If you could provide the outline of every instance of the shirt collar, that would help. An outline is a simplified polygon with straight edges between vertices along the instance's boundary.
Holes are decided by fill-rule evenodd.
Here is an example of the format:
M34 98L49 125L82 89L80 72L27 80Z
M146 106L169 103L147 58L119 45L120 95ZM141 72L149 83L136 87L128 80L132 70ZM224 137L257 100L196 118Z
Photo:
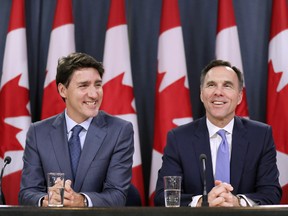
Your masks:
M65 116L67 128L67 133L69 133L75 125L80 125L87 131L93 118L93 117L88 118L88 119L83 122L79 124L77 123L68 116L67 111L65 108Z
M229 133L227 134L232 134L234 123L234 117L224 128L220 128L211 123L208 119L209 118L206 118L206 122L209 134L210 139L211 138L215 136L216 136L216 134L220 129L224 129L224 130Z

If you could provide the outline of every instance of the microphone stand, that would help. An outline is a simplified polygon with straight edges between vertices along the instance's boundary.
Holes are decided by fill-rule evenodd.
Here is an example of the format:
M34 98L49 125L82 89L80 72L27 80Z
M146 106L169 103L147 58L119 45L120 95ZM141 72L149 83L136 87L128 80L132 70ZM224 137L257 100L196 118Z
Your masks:
M203 179L203 189L202 202L201 206L203 207L207 207L209 206L208 197L207 191L206 180L206 160L207 158L205 154L201 154L200 156L200 160L202 164L203 172L202 171Z
M4 165L1 171L0 178L0 205L5 205L5 199L4 195L2 191L2 181L4 170L7 164L10 164L11 160L11 157L10 156L6 156L4 160Z

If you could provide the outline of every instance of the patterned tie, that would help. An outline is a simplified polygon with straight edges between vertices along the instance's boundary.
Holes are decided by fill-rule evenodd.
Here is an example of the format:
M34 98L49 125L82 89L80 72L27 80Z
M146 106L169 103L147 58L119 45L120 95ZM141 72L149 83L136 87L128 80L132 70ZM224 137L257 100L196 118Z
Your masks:
M77 168L79 160L81 153L81 146L80 141L79 134L83 128L79 125L77 125L71 130L73 131L72 135L69 140L68 142L70 151L70 155L72 170L74 178L75 178Z
M221 136L222 140L219 146L217 154L216 165L216 169L215 178L216 180L220 180L223 182L230 183L230 172L229 147L229 146L225 135L226 131L222 129L218 131L217 134Z

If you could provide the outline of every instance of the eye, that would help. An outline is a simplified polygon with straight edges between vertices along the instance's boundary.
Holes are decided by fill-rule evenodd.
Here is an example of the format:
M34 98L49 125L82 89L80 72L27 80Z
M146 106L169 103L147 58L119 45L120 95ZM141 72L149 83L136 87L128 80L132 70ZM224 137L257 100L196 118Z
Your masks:
M97 87L102 87L102 82L96 82L95 85Z
M224 83L224 87L228 88L232 88L234 86L230 83L226 83L225 85Z
M209 82L211 83L207 83L207 87L214 87L215 85L215 83Z

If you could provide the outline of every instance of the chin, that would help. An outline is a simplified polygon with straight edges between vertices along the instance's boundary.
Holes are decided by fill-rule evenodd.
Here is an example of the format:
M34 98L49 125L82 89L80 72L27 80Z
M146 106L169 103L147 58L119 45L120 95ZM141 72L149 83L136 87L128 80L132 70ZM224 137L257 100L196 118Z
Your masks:
M90 116L90 117L94 117L97 116L98 112L99 114L99 110L92 112Z

